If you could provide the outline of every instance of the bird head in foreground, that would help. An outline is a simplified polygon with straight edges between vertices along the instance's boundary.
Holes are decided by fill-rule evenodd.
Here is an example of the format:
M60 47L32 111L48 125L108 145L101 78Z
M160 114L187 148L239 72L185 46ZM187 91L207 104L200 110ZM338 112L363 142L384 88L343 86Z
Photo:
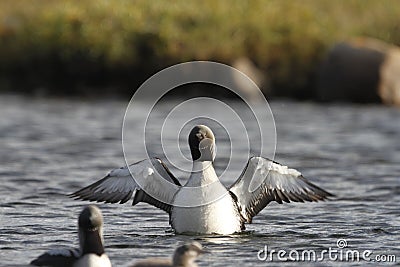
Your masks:
M98 207L94 205L89 205L84 208L80 214L78 222L81 250L83 254L88 253L95 253L99 255L104 254L103 243L103 237L102 233L103 219L102 213Z
M93 205L89 205L84 208L80 214L79 218L78 223L79 228L85 231L93 231L99 229L103 224L103 219L102 214L100 210L97 206Z
M197 125L190 132L188 140L191 153L193 161L214 161L215 157L215 138L213 133L210 128L204 125Z
M202 246L199 242L194 241L181 246L176 249L173 258L173 266L195 266L194 262L199 255L205 253L205 251Z

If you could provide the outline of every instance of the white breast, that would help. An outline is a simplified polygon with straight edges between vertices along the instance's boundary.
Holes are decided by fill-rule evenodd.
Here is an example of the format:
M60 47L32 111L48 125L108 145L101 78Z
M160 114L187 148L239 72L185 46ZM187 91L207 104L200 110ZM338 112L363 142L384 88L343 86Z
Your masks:
M110 261L107 255L105 254L101 254L103 255L99 256L95 254L87 254L83 256L77 261L76 261L73 267L110 267L112 266Z
M171 225L177 233L217 234L230 234L241 231L241 225L240 218L238 215L231 197L225 189L226 192L222 198L209 204L195 207L184 207L174 206L171 215ZM199 195L188 190L183 190L178 192L175 198L177 203L194 203L199 202Z

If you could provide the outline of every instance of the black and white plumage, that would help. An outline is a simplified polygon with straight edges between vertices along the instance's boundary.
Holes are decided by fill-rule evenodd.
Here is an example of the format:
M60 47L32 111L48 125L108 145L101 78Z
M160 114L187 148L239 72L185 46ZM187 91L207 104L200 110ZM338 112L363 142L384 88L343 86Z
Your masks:
M213 166L215 155L215 136L207 126L200 125L193 128L189 135L189 141L193 162L192 172L186 184L182 186L160 159L156 158L144 160L126 167L111 171L106 177L70 195L76 199L115 203L124 203L133 198L133 206L139 202L146 202L167 212L170 216L170 224L177 233L220 234L230 234L244 230L244 223L251 223L253 217L272 201L280 203L287 202L322 201L333 195L313 184L303 177L301 173L268 159L260 157L254 157L250 158L245 169L235 183L228 189L220 183Z
M236 182L230 187L229 191L233 193L237 198L237 203L241 210L241 214L244 218L246 223L251 223L253 217L257 214L273 200L280 204L284 202L303 202L307 201L311 202L315 202L323 200L333 195L313 184L303 177L297 170L288 168L268 159L260 157L252 157L249 160L242 174Z
M133 199L132 205L142 202L148 203L169 213L171 209L171 204L174 196L181 186L178 180L172 174L160 159L156 158L152 158L132 164L128 167L123 167L113 170L106 176L102 179L70 195L79 199L109 203L118 203L122 204ZM130 170L134 172L135 179L133 179ZM152 196L147 194L146 192L152 192ZM137 181L142 182L140 187Z
M41 255L36 259L31 262L30 264L36 266L60 266L64 267L71 266L80 258L80 250L78 249L53 249L51 250L46 252Z
M45 266L78 267L82 266L89 267L111 267L111 263L108 257L105 253L103 243L103 236L102 232L103 220L101 212L95 205L89 205L82 210L78 220L80 249L54 249L44 253L30 263L31 265L38 266Z

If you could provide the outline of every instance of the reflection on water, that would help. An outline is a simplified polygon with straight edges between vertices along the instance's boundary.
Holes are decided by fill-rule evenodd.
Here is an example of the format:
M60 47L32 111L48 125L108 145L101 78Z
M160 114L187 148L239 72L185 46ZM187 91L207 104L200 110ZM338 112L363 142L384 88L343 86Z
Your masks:
M169 256L180 242L190 239L199 240L211 253L203 256L199 262L201 266L265 266L271 263L257 261L257 252L266 245L274 249L314 249L318 251L331 247L336 248L337 239L346 239L349 247L356 249L370 249L377 253L387 253L398 254L400 233L399 227L400 157L400 110L381 106L333 105L285 102L270 102L276 121L278 143L275 160L300 170L304 176L338 196L337 200L323 203L289 204L271 204L255 218L253 224L247 227L248 232L240 235L219 237L209 236L188 237L174 234L168 226L168 215L146 204L140 204L133 208L129 205L100 205L105 218L105 239L107 251L115 266L121 266L133 260L149 256ZM0 136L2 147L0 153L1 195L0 212L0 253L3 264L24 264L51 247L78 246L76 220L81 208L87 203L69 199L64 195L99 179L111 169L124 165L121 143L121 126L126 103L118 101L99 101L93 102L58 100L37 100L19 97L2 96L0 100ZM218 156L216 164L217 172L221 172L229 159L229 141L226 136L217 134ZM228 185L237 178L243 167L238 164L232 169L223 182ZM143 153L139 151L137 161L143 157Z

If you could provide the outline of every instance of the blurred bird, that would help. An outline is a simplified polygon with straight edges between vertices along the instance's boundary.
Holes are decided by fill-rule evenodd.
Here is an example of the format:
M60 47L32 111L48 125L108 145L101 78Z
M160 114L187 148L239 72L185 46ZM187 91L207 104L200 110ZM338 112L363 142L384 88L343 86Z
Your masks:
M192 242L187 244L186 244L177 248L174 253L172 259L168 258L150 258L143 260L142 259L129 267L197 267L197 264L194 262L199 255L204 253L205 251L200 243L196 242Z
M79 234L80 249L55 249L44 253L30 263L31 265L38 266L58 266L56 267L65 266L78 267L82 266L89 267L111 267L111 263L108 257L105 253L103 243L103 232L102 234L103 219L102 214L99 208L93 205L86 206L80 214L78 222Z

